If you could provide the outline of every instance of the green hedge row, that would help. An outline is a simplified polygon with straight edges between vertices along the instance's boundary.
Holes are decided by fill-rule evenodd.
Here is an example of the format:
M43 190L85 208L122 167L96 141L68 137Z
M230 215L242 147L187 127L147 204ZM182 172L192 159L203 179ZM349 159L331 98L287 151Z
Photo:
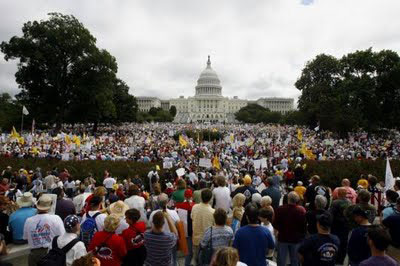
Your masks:
M218 131L204 129L202 130L184 130L184 132L188 137L193 139L198 142L198 138L201 141L210 141L219 140L223 138L224 137L222 133ZM183 132L179 132L174 135L174 139L177 141L182 133Z
M113 176L123 179L128 177L132 177L138 173L142 178L147 176L147 173L158 164L161 168L161 175L163 174L162 163L143 163L135 162L87 160L89 161L63 161L52 159L28 159L6 158L2 157L0 160L0 169L5 169L9 164L15 170L22 168L29 170L39 167L44 171L50 170L56 167L60 170L64 168L68 169L72 176L79 179L87 177L89 173L93 174L95 178L100 179L103 177L104 170L109 170ZM380 181L384 181L385 177L386 161L382 160L371 161L369 160L362 160L360 161L354 160L352 161L307 161L305 171L306 176L310 177L315 174L319 175L323 183L328 186L333 187L339 186L342 179L347 178L351 180L353 186L355 186L359 178L363 174L371 174L377 177ZM395 177L400 175L400 161L390 161L393 174Z
M350 161L307 161L306 163L305 174L310 177L313 175L319 175L324 185L331 187L335 187L340 186L341 180L344 178L348 178L351 182L352 186L355 187L359 179L362 174L366 175L371 174L377 177L379 181L385 181L386 160L378 160L374 161L370 160L352 160ZM400 175L400 161L394 161L390 161L390 163L393 175L396 177Z

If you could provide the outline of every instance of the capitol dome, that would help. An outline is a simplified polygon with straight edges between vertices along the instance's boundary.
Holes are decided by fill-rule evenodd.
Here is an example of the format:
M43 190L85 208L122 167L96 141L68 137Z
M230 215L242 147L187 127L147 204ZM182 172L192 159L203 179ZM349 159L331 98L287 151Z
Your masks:
M217 96L222 96L221 92L222 88L220 84L220 81L217 74L211 67L210 55L209 57L208 55L207 67L204 69L200 75L199 79L197 81L196 92L195 96L204 96L208 95Z

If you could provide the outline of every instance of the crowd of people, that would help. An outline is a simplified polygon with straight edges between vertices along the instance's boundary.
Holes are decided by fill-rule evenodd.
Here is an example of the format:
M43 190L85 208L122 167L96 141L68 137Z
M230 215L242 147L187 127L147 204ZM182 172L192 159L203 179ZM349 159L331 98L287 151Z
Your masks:
M146 163L155 162L160 163L145 176L136 175L124 179L113 175L111 168L101 176L89 176L83 180L76 179L67 169L14 169L10 166L1 172L0 189L0 232L2 237L0 253L6 255L9 245L30 245L29 266L45 265L178 265L182 253L185 265L216 265L221 266L278 264L305 265L398 265L400 258L400 180L396 180L394 186L389 189L374 176L362 176L354 185L344 176L340 187L325 187L318 176L305 176L303 158L319 160L353 160L385 158L399 158L400 146L399 131L387 131L384 137L362 132L342 138L330 132L290 126L266 125L221 125L127 124L119 126L101 126L96 134L91 135L87 126L78 125L64 128L62 132L45 131L20 135L15 131L0 136L0 156L23 158L54 158L62 160L128 160ZM219 138L211 140L210 134L199 136L202 130L219 133ZM192 138L185 135L187 131L195 132Z
M29 157L54 158L65 160L127 160L148 162L171 158L178 162L191 162L199 158L211 158L217 153L229 164L233 165L238 162L243 164L250 163L252 159L266 158L269 165L275 164L275 160L283 158L294 159L299 156L302 145L311 152L308 156L320 160L341 160L389 158L398 159L400 156L400 132L393 130L380 135L363 132L350 134L344 138L327 131L312 130L303 127L289 126L267 125L188 125L158 123L154 124L126 124L118 126L100 126L95 134L90 134L91 128L87 126L64 127L61 133L49 130L32 132L20 135L15 130L10 134L3 133L0 137L0 155L11 157L25 158ZM180 143L176 139L177 134L183 134L187 130L194 132L195 136L191 138L185 138L187 142L184 149L180 149ZM220 138L216 140L210 138L210 134L200 135L201 130L207 130L220 133Z
M82 181L76 180L70 175L67 169L50 171L43 175L40 169L34 169L29 178L30 170L21 169L17 175L8 167L2 172L0 188L1 253L6 254L9 245L29 245L29 266L44 265L158 265L179 265L183 253L185 265L208 265L223 266L276 264L281 265L398 265L400 261L400 180L396 180L393 188L384 192L375 176L362 176L356 184L350 184L349 179L343 179L340 187L332 188L321 185L319 176L308 177L303 174L292 180L285 174L290 168L271 169L262 172L240 170L235 177L229 177L224 169L208 171L204 178L201 173L190 172L180 176L176 174L161 178L156 168L151 170L146 177L135 176L124 180L113 177L112 171L105 171L104 176L97 179L89 177Z

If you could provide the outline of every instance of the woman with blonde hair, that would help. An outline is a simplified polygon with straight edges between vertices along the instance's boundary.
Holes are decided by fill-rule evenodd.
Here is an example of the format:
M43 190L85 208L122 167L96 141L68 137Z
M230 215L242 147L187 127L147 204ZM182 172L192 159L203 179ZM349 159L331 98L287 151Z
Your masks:
M210 265L213 266L242 266L247 265L240 262L239 259L238 251L234 248L230 247L225 247L218 249L216 253L215 253L212 261Z
M273 215L272 218L273 220L274 216L274 210L272 206L271 207L272 201L272 200L270 196L263 196L261 199L260 204L261 208L265 208L271 210Z
M111 214L105 218L104 223L104 230L102 231L96 232L89 245L88 250L94 252L94 255L101 261L101 265L108 266L120 266L124 257L126 256L127 252L126 245L124 239L119 235L115 233L120 224L120 217L115 214Z
M233 231L234 236L236 232L239 229L240 225L244 212L244 208L243 206L245 202L246 198L243 193L238 193L233 197L232 202L233 207L232 218L231 227Z

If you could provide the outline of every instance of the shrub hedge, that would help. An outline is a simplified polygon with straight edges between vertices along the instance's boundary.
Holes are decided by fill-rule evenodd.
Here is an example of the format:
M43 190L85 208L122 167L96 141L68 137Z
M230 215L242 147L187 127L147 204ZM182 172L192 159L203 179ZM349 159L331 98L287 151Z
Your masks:
M161 168L160 175L163 175L162 163L145 163L126 161L101 161L97 160L79 161L63 161L52 159L35 159L31 158L27 159L9 158L2 157L0 160L0 169L5 169L9 164L15 170L22 168L29 170L39 167L44 171L50 170L56 167L59 169L67 168L73 177L80 179L86 178L90 172L94 177L98 179L103 177L104 170L109 170L112 175L121 179L131 177L138 173L142 178L146 177L148 172L158 164ZM380 181L384 181L385 177L386 160L380 160L373 161L369 160L362 160L360 161L355 160L351 161L306 161L305 175L309 177L316 174L320 176L323 183L328 186L333 187L339 186L342 179L347 178L351 180L353 187L356 184L361 174L371 174L377 177ZM400 161L390 161L391 167L394 176L400 176Z
M306 164L305 174L310 177L313 175L319 175L323 184L331 187L335 187L340 186L341 180L344 178L348 178L351 182L352 186L355 187L359 178L362 174L366 175L371 174L377 177L379 181L385 181L386 160L352 160L350 161L307 161ZM395 177L400 175L400 161L396 161L392 160L394 161L390 161L392 172Z
M199 138L200 141L213 141L222 139L224 137L222 133L218 131L204 129L202 130L184 130L184 132L188 137L194 139L196 142ZM183 133L181 132L179 132L174 135L174 139L177 141L179 139L179 135Z

